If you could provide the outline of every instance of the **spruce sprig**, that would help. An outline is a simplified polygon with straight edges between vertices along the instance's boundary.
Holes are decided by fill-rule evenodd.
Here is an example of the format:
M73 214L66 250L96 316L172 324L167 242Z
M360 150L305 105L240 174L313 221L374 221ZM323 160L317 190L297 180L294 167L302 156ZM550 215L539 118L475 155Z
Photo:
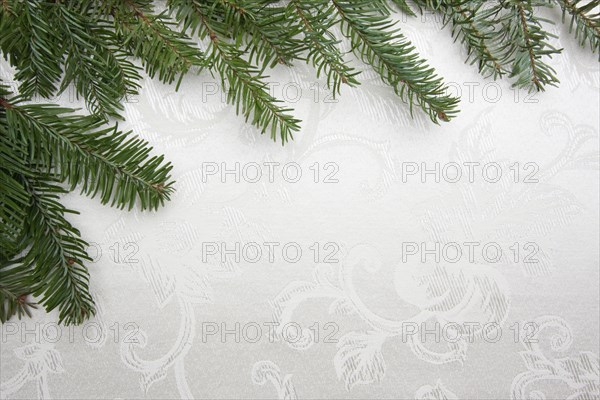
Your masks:
M216 0L217 7L222 13L223 22L230 27L233 37L237 44L245 43L247 47L244 51L249 62L259 66L264 71L267 67L272 68L278 64L291 65L292 61L297 58L301 49L298 37L299 29L287 15L285 7L274 5L272 0L249 1L245 0Z
M178 30L176 22L170 19L166 11L155 15L152 1L114 0L109 0L103 4L103 9L112 16L114 30L118 39L124 46L128 53L140 58L147 73L152 78L157 75L162 82L171 83L177 79L176 89L178 89L184 75L193 68L197 73L208 65L205 55L185 33Z
M568 13L571 18L569 24L569 32L575 32L575 36L583 47L587 42L592 52L600 51L600 0L556 0L563 12L562 19L564 23Z
M515 79L513 85L520 88L525 88L531 91L544 91L547 85L556 86L559 82L555 70L546 60L559 53L563 50L557 49L550 43L551 39L557 37L545 29L545 24L552 24L552 21L538 16L539 9L551 6L547 0L502 0L483 11L483 18L492 20L496 29L491 32L491 41L497 44L496 49L497 58L510 69L510 77Z
M17 102L12 102L5 112L7 124L7 135L22 147L27 162L36 164L37 168L54 173L70 185L72 191L79 184L82 192L93 197L99 194L102 204L131 209L138 200L142 209L156 209L168 199L172 189L172 183L169 179L170 163L163 164L164 156L149 156L151 149L144 141L126 132L119 131L117 126L103 128L104 121L96 116L82 116L74 114L74 110L47 104L35 104L21 105Z
M440 12L443 16L444 26L451 23L453 37L465 45L468 54L467 59L468 64L477 64L479 72L486 77L490 76L495 79L508 73L506 65L508 61L508 56L500 51L502 45L494 41L493 33L495 29L494 23L489 13L483 12L486 0L422 0L418 3L424 8Z
M278 105L279 101L270 94L268 84L264 81L266 77L261 74L259 69L242 57L244 53L234 42L228 41L229 27L223 18L215 11L219 3L215 2L210 3L196 0L172 0L168 4L175 13L176 17L184 26L186 30L191 30L192 34L196 34L202 39L208 38L210 42L208 58L213 70L219 74L223 88L227 91L227 100L236 106L236 112L243 114L245 118L260 129L262 133L269 131L272 139L276 140L279 134L282 144L293 138L293 132L300 130L298 122L290 113L291 109Z
M31 280L31 293L42 299L42 305L49 311L57 308L59 312L59 323L78 324L95 314L95 308L89 289L89 274L83 262L91 260L84 249L89 245L80 238L80 232L70 224L65 217L66 213L74 212L65 208L59 201L61 195L67 192L54 183L51 176L43 177L43 175L33 178L21 177L24 186L30 195L26 228L27 234L32 240L22 265L33 265Z
M46 310L59 309L59 320L65 324L80 323L94 313L93 301L89 291L89 278L84 262L90 261L85 251L87 244L81 239L79 231L70 224L65 214L75 212L62 206L59 200L61 195L77 188L83 193L92 197L99 196L102 203L130 209L138 203L141 209L155 210L168 199L173 190L170 177L171 165L164 162L164 156L151 156L151 148L142 140L127 132L119 131L117 125L108 128L100 115L77 115L74 110L50 104L38 104L27 102L23 96L14 95L8 87L0 84L0 182L1 186L0 211L0 320L4 321L12 315L28 313L30 304L26 295L31 294L39 297Z
M3 18L0 18L0 30L3 34L0 38L0 47L5 55L11 56L17 68L15 79L21 83L19 90L22 95L31 96L38 94L44 97L50 97L56 93L62 72L63 54L63 45L52 24L56 21L54 13L55 8L43 2L21 2L3 12Z
M515 44L514 51L514 58L510 77L516 77L515 86L540 91L544 90L547 85L556 86L559 82L554 69L545 60L555 54L559 54L563 49L557 49L549 43L550 39L556 37L545 30L543 23L552 24L550 20L535 16L534 7L547 7L548 3L543 0L510 0L505 4L508 12L503 20L508 39Z
M343 23L344 33L350 38L353 47L358 56L371 65L386 83L393 87L394 91L404 100L409 103L412 113L414 102L421 107L429 116L433 122L450 120L457 112L458 99L447 94L448 89L444 84L442 80L428 64L416 53L415 48L401 32L394 21L380 12L380 8L374 2L366 0L331 0Z
M347 64L338 46L340 41L331 33L331 29L340 22L335 18L335 8L328 1L318 0L290 0L287 11L289 15L294 15L298 21L298 25L304 36L303 41L303 49L308 52L306 60L316 68L318 78L323 74L327 77L328 88L332 90L334 96L340 93L342 83L351 86L356 86L360 83L355 77L361 73Z

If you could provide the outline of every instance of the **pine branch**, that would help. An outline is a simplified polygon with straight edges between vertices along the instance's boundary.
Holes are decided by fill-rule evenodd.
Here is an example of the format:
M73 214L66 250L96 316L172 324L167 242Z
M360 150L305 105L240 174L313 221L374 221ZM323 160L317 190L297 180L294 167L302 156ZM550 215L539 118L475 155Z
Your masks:
M0 259L8 259L17 255L21 250L20 239L23 234L27 216L25 210L29 203L29 196L27 192L20 182L14 178L16 171L9 169L11 164L1 164L10 166L8 168L0 167L0 255ZM5 155L7 147L4 141L0 145L0 158L3 162L9 161ZM4 140L4 129L0 132ZM21 163L19 159L16 163Z
M95 116L82 116L73 114L74 110L48 104L32 105L20 105L18 97L15 101L0 98L0 106L5 109L8 135L26 151L27 161L46 171L55 173L71 186L71 190L80 184L82 193L95 197L99 192L103 205L110 202L112 206L132 208L136 202L140 203L142 209L156 209L168 199L173 189L169 174L172 167L169 163L163 164L163 156L149 156L151 149L143 140L134 137L129 133L119 131L117 125L103 129L103 120Z
M119 39L130 52L141 59L148 75L152 78L158 74L159 79L166 83L172 83L177 79L176 89L178 89L184 75L193 68L199 71L208 65L204 54L188 36L176 29L176 23L169 19L166 11L154 16L151 1L117 0L105 1L103 7L114 19L114 28Z
M364 61L372 65L383 81L393 87L395 92L405 101L409 103L411 112L415 102L429 115L432 121L436 123L440 120L447 121L457 113L458 99L447 95L447 88L436 74L416 52L414 47L399 31L394 22L380 13L380 9L370 1L360 0L331 0L345 26L345 34L350 38L354 50Z
M491 76L495 79L507 73L505 66L510 61L506 55L502 59L502 43L495 43L493 39L494 23L489 14L483 12L482 8L485 4L485 0L422 0L418 3L432 11L439 11L443 14L444 24L452 23L452 34L455 40L460 40L466 46L468 53L467 60L471 65L477 62L479 72L486 77Z
M27 226L27 213L30 203L30 198L29 194L19 179L20 172L14 172L21 170L10 164L4 164L0 169L0 316L0 322L5 323L12 315L17 315L19 319L24 315L31 316L30 309L36 307L34 303L28 301L28 294L32 293L34 289L32 280L33 268L32 264L24 260L23 253L31 243ZM7 149L4 143L0 143L0 156L4 156ZM22 164L22 160L10 160L16 161L16 165ZM3 140L5 131L1 132ZM29 170L23 173L30 175Z
M193 34L198 33L201 39L210 38L210 54L209 59L213 69L220 75L222 86L227 87L227 100L236 106L236 112L241 113L264 133L270 129L271 139L276 140L278 131L283 144L294 137L292 133L299 130L298 120L288 114L291 109L278 106L279 101L270 95L267 84L263 82L264 76L260 75L260 71L242 58L243 52L233 44L226 41L228 27L217 19L211 18L212 9L206 6L203 2L196 0L175 0L168 3L175 12L178 20L182 22L186 30L191 29Z
M14 96L8 88L0 84L0 184L2 190L0 194L0 245L0 320L5 321L12 316L29 314L34 304L26 300L29 294L39 297L47 311L59 309L59 323L78 324L95 314L93 301L89 293L89 276L83 262L90 260L85 251L86 244L80 237L80 233L65 218L65 213L75 213L60 204L58 197L68 191L58 183L67 182L72 190L79 184L83 193L93 196L99 193L104 204L112 200L112 205L131 208L136 202L140 202L142 209L154 209L170 196L172 189L169 174L171 166L163 163L163 157L149 157L151 148L141 140L118 130L117 126L105 128L103 119L97 116L77 116L73 110L52 105L26 104L24 96Z
M291 65L291 60L297 58L300 48L300 41L294 38L300 31L287 16L284 7L274 6L272 0L247 1L243 0L213 0L215 5L223 11L223 22L232 28L232 35L238 44L245 42L250 49L244 51L248 56L248 62L261 65L263 70L267 67L273 68L277 64Z
M555 36L544 30L542 23L552 23L549 20L537 17L534 13L534 7L546 7L550 4L543 0L507 0L491 8L488 13L498 21L499 29L494 33L496 42L504 44L500 52L504 54L501 59L506 58L512 60L511 78L517 78L513 86L540 91L544 90L547 85L556 86L559 82L554 69L544 61L544 57L550 58L555 54L559 54L562 49L556 49L548 41Z
M61 78L64 47L61 40L57 35L52 25L53 17L53 7L47 3L41 2L18 2L9 7L7 0L0 15L0 28L3 34L0 40L0 48L7 55L11 55L11 64L17 68L15 78L22 83L19 88L20 93L30 97L36 94L46 97L52 96L57 90L57 86Z
M415 17L416 15L415 13L409 5L406 0L391 0L391 2L397 6L400 10L410 16Z
M116 41L113 34L109 31L107 22L95 19L92 11L85 5L72 6L57 2L54 7L56 11L56 20L66 46L65 73L60 92L65 91L70 84L74 84L78 94L82 96L91 112L104 117L119 117L123 107L121 102L127 94L136 94L138 86L137 82L140 78L136 67L121 54L114 54L109 41Z
M352 86L360 85L356 77L360 72L347 65L340 50L337 46L339 42L330 32L337 22L334 7L324 0L291 0L288 5L288 13L297 15L300 22L300 26L304 35L304 48L308 50L307 62L311 62L317 70L317 78L322 73L327 76L327 84L334 94L339 94L342 83Z
M564 24L567 12L572 17L569 26L569 32L575 31L575 37L579 42L581 46L585 46L586 41L588 43L592 52L600 51L600 0L556 0L562 10L562 20Z
M26 315L31 318L31 309L37 308L35 303L28 301L28 295L26 294L17 295L16 293L20 293L21 286L16 288L4 286L0 284L0 323L4 323L16 314L19 319ZM4 275L10 272L8 268L4 268L0 264L0 272L2 272L2 281L4 281Z
M15 159L14 155L10 154L10 148L6 140L5 119L0 113L0 141L0 158L3 162L0 168L0 322L4 323L15 314L20 318L24 315L31 316L30 309L37 307L27 300L28 294L34 291L31 279L33 272L32 265L24 261L22 254L30 244L27 226L27 210L30 204L30 198L29 194L19 179L16 179L22 169L18 167L22 160ZM12 163L3 163L8 160Z
M82 262L91 260L85 251L87 243L81 240L79 231L72 226L64 217L65 213L76 213L67 209L58 202L60 194L67 192L51 182L51 176L46 177L46 180L32 179L21 176L23 184L30 195L30 204L27 210L27 230L32 243L22 263L34 266L30 278L33 289L32 294L43 299L42 303L47 311L59 308L59 323L78 324L95 314L95 310L92 298L89 292L89 274Z

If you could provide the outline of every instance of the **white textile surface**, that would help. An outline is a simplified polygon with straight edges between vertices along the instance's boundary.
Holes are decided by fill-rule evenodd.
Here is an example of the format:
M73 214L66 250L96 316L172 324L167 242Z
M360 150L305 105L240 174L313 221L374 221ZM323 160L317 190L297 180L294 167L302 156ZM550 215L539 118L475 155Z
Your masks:
M280 66L270 75L274 96L284 99L302 121L302 128L288 145L275 144L238 116L209 72L185 77L180 89L146 78L140 94L126 103L124 129L131 129L174 163L175 195L158 212L119 211L73 192L64 203L82 214L69 217L90 244L92 291L98 307L98 316L79 327L57 326L57 314L36 311L33 319L13 320L1 326L0 397L5 398L156 398L293 398L496 399L553 398L599 399L599 73L597 56L579 47L563 26L555 26L564 53L552 60L562 84L536 95L511 89L509 80L494 81L482 78L438 21L406 21L403 30L461 98L461 112L453 121L436 126L417 109L412 119L407 106L366 67L359 78L363 84L334 99L312 67L297 61L294 69ZM76 108L82 104L66 92L56 102ZM3 63L2 77L10 80L11 70Z

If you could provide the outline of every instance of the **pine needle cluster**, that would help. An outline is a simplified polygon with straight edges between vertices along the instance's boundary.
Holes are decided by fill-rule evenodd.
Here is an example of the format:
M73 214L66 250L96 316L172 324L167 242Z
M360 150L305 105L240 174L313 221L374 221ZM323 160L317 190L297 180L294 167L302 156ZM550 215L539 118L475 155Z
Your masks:
M94 304L89 292L86 244L66 216L73 212L59 203L62 194L79 188L81 192L115 207L154 210L168 200L174 186L170 176L171 165L152 153L149 145L129 132L122 132L110 120L122 118L124 98L138 94L142 74L179 86L185 74L206 71L217 76L238 114L276 141L287 143L300 128L300 123L291 109L270 93L267 72L279 65L291 67L301 61L314 67L316 78L323 78L334 95L340 95L342 85L359 86L361 69L345 50L335 32L339 29L350 44L352 54L373 69L411 110L421 110L435 123L450 120L457 115L459 99L451 96L443 80L410 42L394 14L398 12L414 17L426 10L441 14L455 39L468 49L467 62L476 66L481 74L494 79L506 76L518 87L541 91L560 82L549 60L562 51L552 46L551 20L541 17L540 11L556 12L557 20L567 24L578 43L594 52L600 49L600 0L170 0L161 3L148 0L0 0L0 52L14 68L18 89L0 81L0 321L28 313L33 305L30 295L35 296L47 310L58 309L61 323L80 323L94 313ZM35 98L50 98L71 88L84 100L90 115L54 105L31 102Z

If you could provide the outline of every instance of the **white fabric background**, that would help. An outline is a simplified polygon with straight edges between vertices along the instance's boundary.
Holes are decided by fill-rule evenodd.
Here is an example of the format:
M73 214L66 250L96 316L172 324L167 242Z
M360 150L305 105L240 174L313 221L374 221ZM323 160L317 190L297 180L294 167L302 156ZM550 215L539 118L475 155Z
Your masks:
M342 96L333 102L312 68L297 61L294 69L279 67L271 76L276 97L285 97L303 123L294 141L283 147L260 135L214 92L216 80L207 73L186 77L180 90L146 78L139 96L127 103L125 128L132 129L173 162L177 192L166 206L155 213L117 211L73 192L64 202L82 213L70 218L92 245L91 283L99 315L81 328L56 327L57 315L38 311L32 320L14 320L2 326L0 377L1 398L424 398L428 399L599 398L599 181L598 177L599 75L597 56L579 48L563 26L554 27L564 54L551 61L561 80L560 86L534 95L512 90L508 81L483 80L474 67L463 63L465 53L431 15L402 23L405 33L462 97L461 112L454 121L436 127L419 112L411 120L407 107L365 67L359 89L344 88ZM479 167L472 183L465 176L457 183L401 174L412 166L443 167L453 162L499 163L503 177L496 183L486 182ZM209 256L203 263L203 243L237 244L279 242L273 263L264 253L258 263ZM475 261L450 262L448 253L438 261L403 255L403 242L427 245L476 242ZM202 176L208 165L243 166L279 162L272 183L266 173L257 184L220 175ZM294 242L303 249L301 260L294 264L282 258L281 246ZM500 245L503 257L497 262L482 260L481 245ZM454 341L456 327L475 322L488 328ZM303 177L295 184L281 176L281 166L299 164ZM425 337L406 335L411 326L436 328L439 332ZM322 262L333 246L339 263ZM74 107L82 104L64 95L57 102ZM537 249L536 264L523 260L532 248ZM335 170L336 183L324 183L325 174ZM309 246L320 243L319 263ZM533 171L537 183L525 182L526 173ZM10 69L3 64L2 79L10 79ZM319 163L319 183L314 182L315 163ZM293 335L296 326L304 328L299 339ZM521 172L515 183L514 163ZM253 343L258 324L261 336Z

